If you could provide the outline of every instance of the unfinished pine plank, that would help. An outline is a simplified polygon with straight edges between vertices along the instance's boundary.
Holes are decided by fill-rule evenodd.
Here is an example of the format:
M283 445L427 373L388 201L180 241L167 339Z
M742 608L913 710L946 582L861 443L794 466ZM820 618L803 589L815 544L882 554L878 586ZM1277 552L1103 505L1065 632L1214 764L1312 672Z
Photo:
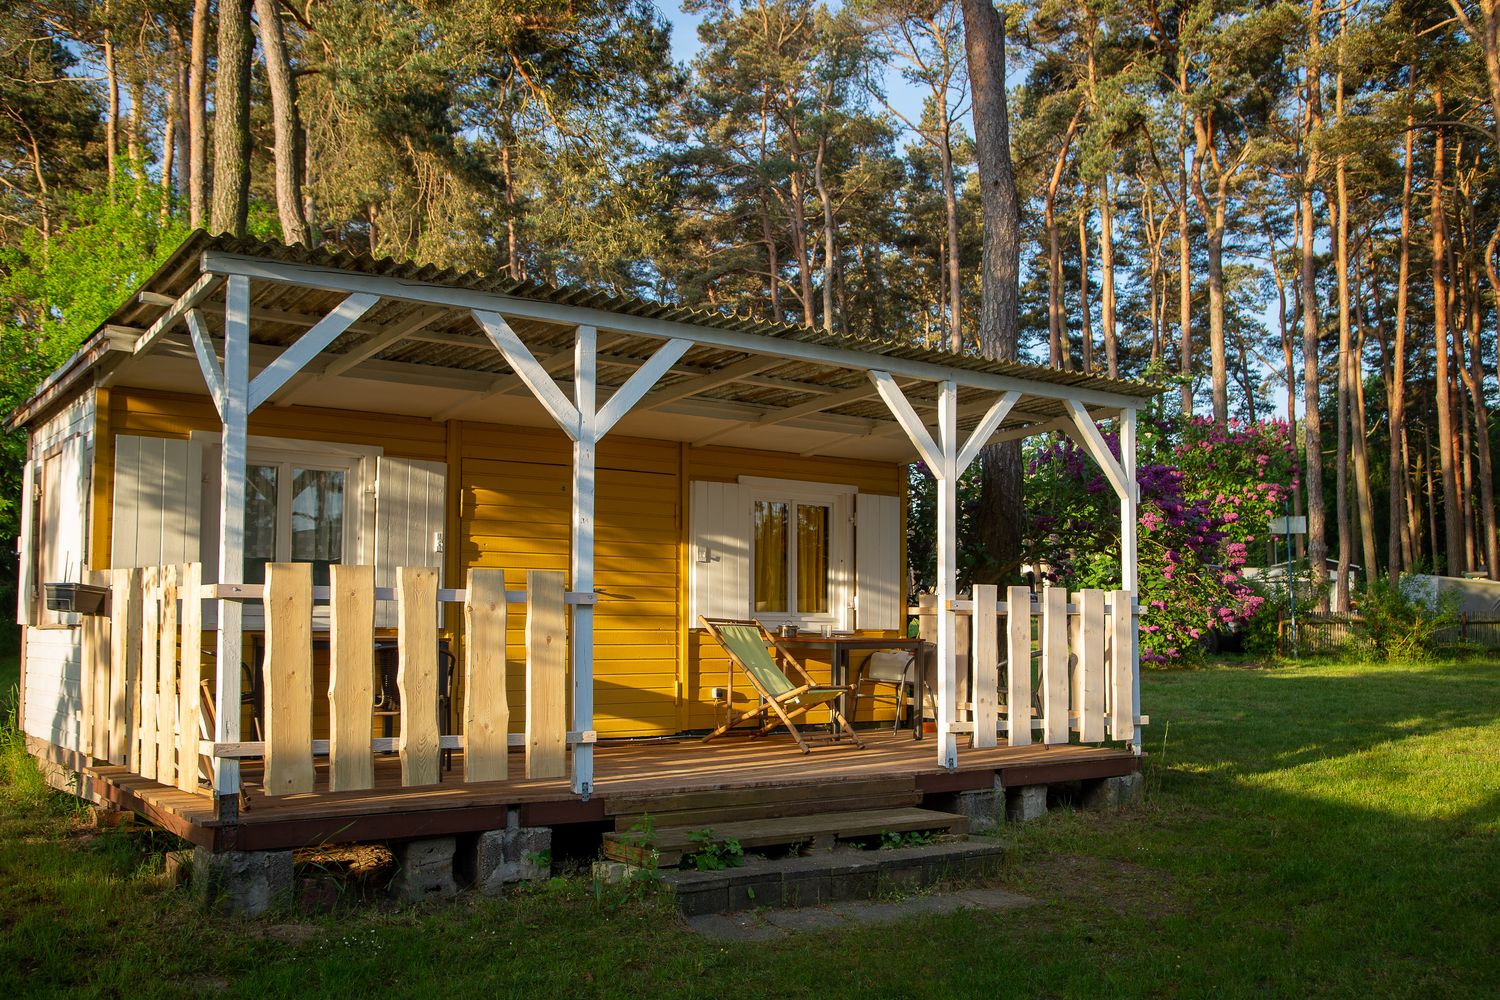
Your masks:
M200 721L200 691L202 667L202 602L199 596L202 575L200 563L188 563L179 567L179 592L182 599L182 609L180 617L181 649L180 679L178 693L177 770L177 787L185 792L196 793L199 785L198 744Z
M161 605L159 616L158 686L157 709L158 767L158 780L165 784L176 784L175 752L176 748L178 611L177 606L178 579L176 565L167 565L160 569Z
M122 568L111 571L111 620L109 698L109 738L107 752L101 755L117 766L133 765L133 754L130 748L133 729L134 686L133 681L137 668L140 642L140 570Z
M566 777L566 660L564 578L562 572L532 571L527 574L526 673L526 778Z
M156 566L145 567L143 578L141 649L139 688L140 693L137 732L136 736L139 747L137 773L153 780L157 778L159 749L157 733L158 718L157 709L158 662L160 643L161 592L161 568Z
M265 615L265 770L263 784L266 795L285 795L313 791L315 780L312 746L312 707L313 675L311 629L312 603L312 566L307 563L271 563L266 566Z
M1007 589L1006 643L1007 671L1007 722L1008 744L1012 747L1028 746L1032 743L1031 720L1032 685L1031 662L1032 628L1030 610L1030 589L1023 586L1012 586Z
M510 715L507 696L506 632L507 622L504 571L500 569L469 569L465 604L466 664L464 691L464 774L466 782L507 780L508 776L508 732Z
M991 748L998 744L998 705L999 661L998 626L998 587L992 584L976 584L973 588L973 638L972 661L974 665L972 688L973 718L975 725L973 746L977 748Z
M1112 610L1110 628L1110 677L1111 695L1109 708L1110 722L1110 738L1118 740L1133 740L1135 736L1135 683L1134 660L1135 630L1132 611L1132 593L1125 590L1110 591Z
M109 670L108 619L100 615L82 616L80 630L80 751L87 757L103 757L107 755L108 681ZM81 582L92 585L108 585L110 575L103 571L84 571Z
M1069 740L1069 670L1067 592L1063 587L1047 587L1043 591L1042 640L1042 679L1044 742L1048 744L1066 744Z
M374 760L370 739L374 693L374 648L375 568L369 565L336 565L331 568L330 590L329 719L330 754L329 791L343 791L373 788L374 781Z
M1105 611L1105 592L1098 589L1084 589L1078 597L1081 642L1075 647L1078 658L1078 671L1079 736L1081 742L1090 743L1102 742L1106 737L1104 714L1106 706L1105 688L1106 680L1105 647L1106 630Z
M403 567L398 570L397 594L399 626L398 649L398 686L400 694L400 725L399 748L403 786L435 785L440 779L440 766L437 640L436 627L437 569Z

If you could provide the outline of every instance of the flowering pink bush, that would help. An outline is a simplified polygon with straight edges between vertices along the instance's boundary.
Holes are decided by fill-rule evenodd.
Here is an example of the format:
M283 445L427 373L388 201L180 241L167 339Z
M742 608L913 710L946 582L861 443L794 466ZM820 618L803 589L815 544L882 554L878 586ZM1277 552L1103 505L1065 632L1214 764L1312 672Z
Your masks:
M1242 578L1252 544L1265 538L1270 518L1280 513L1295 468L1295 446L1287 424L1234 422L1222 429L1207 421L1154 414L1140 423L1137 477L1140 490L1138 546L1140 581L1142 659L1149 662L1177 659L1198 648L1209 633L1229 631L1253 617L1263 600ZM1032 563L1046 565L1052 578L1071 588L1120 586L1119 503L1111 487L1083 451L1067 439L1041 447L1030 455L1026 493L1028 512L1028 552ZM1118 454L1117 437L1105 434L1109 446Z

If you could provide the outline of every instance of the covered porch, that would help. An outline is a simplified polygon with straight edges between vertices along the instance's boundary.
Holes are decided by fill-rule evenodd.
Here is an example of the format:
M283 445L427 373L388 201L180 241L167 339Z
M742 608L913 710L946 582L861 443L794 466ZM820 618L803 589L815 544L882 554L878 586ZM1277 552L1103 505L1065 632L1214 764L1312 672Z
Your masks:
M139 613L116 597L112 620L85 621L83 753L104 785L207 829L252 825L291 808L378 813L400 800L416 811L538 794L577 809L655 773L691 782L799 782L812 766L932 776L998 771L1009 760L1132 761L1140 746L1135 621L1134 415L1155 387L826 334L818 331L305 249L198 235L190 239L32 403L37 409L79 385L207 396L218 424L215 504L204 520L214 566L191 560L107 577L114 594L139 595ZM596 724L596 609L609 594L598 584L597 516L611 480L598 458L607 437L778 452L820 462L924 462L938 481L938 592L919 612L935 648L936 732L926 741L882 739L879 753L834 746L807 762L774 741L606 745ZM435 560L379 552L372 565L271 562L260 582L246 582L247 452L256 415L281 410L283 424L311 406L348 415L316 433L336 440L370 415L560 430L571 452L566 484L553 503L567 506L564 564L508 584L501 568L466 560L453 519L433 526ZM1096 460L1120 499L1123 546L1119 587L1109 592L957 592L956 482L986 444L1055 431L1074 435ZM399 737L370 736L369 605L389 605L405 681ZM458 669L463 696L449 733L428 723L438 634L464 636ZM244 731L242 664L255 631L263 631L267 676L264 739ZM679 575L666 645L684 660L692 642L685 590L694 559L691 542L674 546ZM313 633L328 634L328 738L314 738L310 703L324 697L309 647ZM527 696L513 721L505 696L507 671ZM524 621L524 643L506 642L506 616ZM1097 422L1115 421L1120 451L1111 450ZM898 621L908 612L899 593L884 595ZM505 458L507 435L496 435L492 454ZM677 516L686 521L686 475Z

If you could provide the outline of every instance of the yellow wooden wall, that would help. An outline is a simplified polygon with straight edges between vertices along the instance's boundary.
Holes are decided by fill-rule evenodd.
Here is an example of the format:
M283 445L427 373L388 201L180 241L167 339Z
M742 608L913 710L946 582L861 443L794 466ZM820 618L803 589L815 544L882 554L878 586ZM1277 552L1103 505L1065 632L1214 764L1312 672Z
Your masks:
M722 720L724 708L713 704L710 688L726 686L727 659L688 622L688 483L693 480L732 481L744 475L852 485L867 493L900 495L903 477L898 465L683 444L611 436L599 447L596 495L596 587L601 593L596 613L596 729L605 736L647 736L710 728ZM508 586L522 588L528 569L568 570L572 443L558 430L365 414L320 408L265 406L251 416L251 435L377 445L393 456L448 463L449 498L446 584L461 587L468 566L506 568ZM204 397L114 388L100 417L93 552L96 566L106 566L110 549L108 500L115 434L184 437L194 430L219 431L218 416ZM513 666L508 685L513 726L518 732L524 717L524 608L511 607L507 650ZM461 616L450 613L446 625L462 649ZM815 678L828 678L827 663L811 664ZM745 700L746 684L737 678L737 708Z

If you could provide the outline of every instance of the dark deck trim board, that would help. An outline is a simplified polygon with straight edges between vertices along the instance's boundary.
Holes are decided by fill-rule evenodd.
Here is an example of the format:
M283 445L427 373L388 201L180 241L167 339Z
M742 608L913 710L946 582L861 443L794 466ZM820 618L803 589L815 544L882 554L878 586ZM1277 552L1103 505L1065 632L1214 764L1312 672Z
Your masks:
M1044 746L960 751L958 771L944 772L933 761L928 743L871 732L867 750L839 747L802 756L791 743L731 741L600 746L595 796L585 802L574 795L565 779L530 779L464 784L461 759L440 785L402 790L395 760L377 760L377 787L367 792L313 793L276 799L259 793L257 762L245 763L247 796L236 823L216 819L211 795L186 793L32 738L27 745L51 772L48 780L62 788L73 778L84 796L107 807L128 810L196 845L212 850L276 850L331 843L386 841L469 834L506 827L513 810L524 827L606 823L616 813L667 812L688 807L702 813L705 801L727 801L738 807L773 789L808 788L808 797L848 808L850 782L906 781L922 796L994 788L997 775L1006 788L1120 776L1139 770L1139 758L1120 747ZM525 767L517 758L513 774Z

